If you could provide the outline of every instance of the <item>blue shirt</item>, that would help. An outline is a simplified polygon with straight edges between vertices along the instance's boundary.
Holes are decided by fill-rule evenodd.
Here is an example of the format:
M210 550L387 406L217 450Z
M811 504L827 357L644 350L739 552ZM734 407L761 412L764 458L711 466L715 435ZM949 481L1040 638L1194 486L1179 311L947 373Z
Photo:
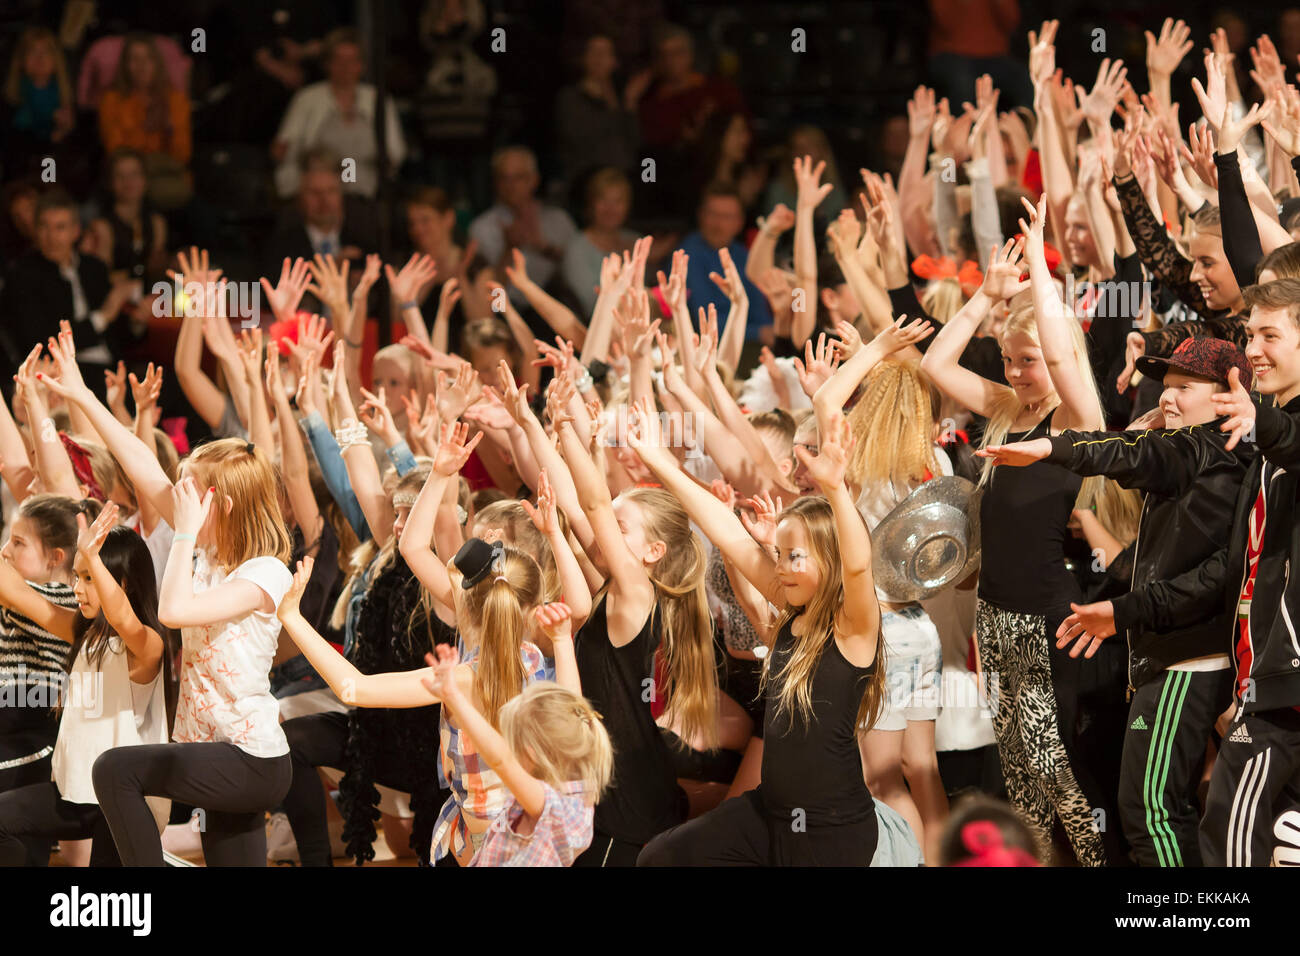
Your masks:
M717 311L720 334L725 328L730 308L730 302L726 295L709 277L710 272L723 273L719 252L706 242L698 231L687 236L679 247L690 256L687 277L687 302L692 321L698 322L698 308L714 304ZM759 329L774 323L766 297L745 275L748 253L747 248L738 241L732 241L727 248L740 274L749 299L749 305L745 340L757 341Z

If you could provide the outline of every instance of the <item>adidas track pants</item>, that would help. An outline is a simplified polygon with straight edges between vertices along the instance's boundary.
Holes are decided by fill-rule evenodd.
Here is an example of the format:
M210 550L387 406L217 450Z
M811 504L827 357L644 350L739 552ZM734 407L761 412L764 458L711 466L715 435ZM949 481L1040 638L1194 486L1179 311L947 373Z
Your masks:
M1200 830L1200 850L1206 866L1270 866L1275 840L1275 824L1283 813L1300 807L1300 712L1289 708L1239 715L1224 739L1213 771L1205 815Z
M1121 766L1119 804L1124 833L1140 866L1156 867L1201 866L1198 838L1199 804L1197 791L1214 722L1230 702L1233 671L1227 669L1209 672L1165 671L1136 690L1131 700Z

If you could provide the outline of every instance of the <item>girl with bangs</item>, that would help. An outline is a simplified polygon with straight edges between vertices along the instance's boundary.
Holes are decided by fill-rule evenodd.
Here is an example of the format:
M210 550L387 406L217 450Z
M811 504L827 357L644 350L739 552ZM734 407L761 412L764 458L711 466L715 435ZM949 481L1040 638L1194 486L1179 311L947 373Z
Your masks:
M267 453L240 439L223 439L199 447L181 466L181 480L172 486L153 451L123 426L87 387L77 366L71 332L65 332L48 346L59 371L58 381L42 376L48 386L84 412L128 476L138 496L145 497L175 532L159 598L158 621L182 632L180 692L172 744L145 744L108 750L95 761L92 773L95 791L124 865L164 865L159 830L145 797L168 797L203 809L206 823L200 836L208 866L266 865L265 812L279 805L290 785L291 761L268 678L281 630L274 610L293 581L287 566L291 540L280 509L277 476Z
M757 523L770 525L754 538L731 509L683 473L671 452L660 445L657 416L641 401L629 440L644 462L720 550L767 599L782 609L767 656L763 684L766 701L761 786L657 837L639 854L638 865L826 865L869 866L876 850L878 830L873 800L864 778L857 738L876 722L885 699L884 668L879 658L880 606L874 592L869 535L844 480L853 440L846 422L838 415L821 438L819 456L797 447L799 461L825 497L802 497L779 514L761 513ZM770 549L755 539L773 540Z
M30 860L24 846L34 840L92 840L90 866L120 866L114 842L95 795L90 768L101 753L118 746L165 743L177 700L173 671L174 638L157 620L157 591L150 551L138 533L115 525L119 509L110 503L88 529L84 513L76 515L79 532L73 568L78 609L61 607L40 596L14 567L0 563L0 601L68 643L69 674L52 762L52 779L0 794L0 866L45 865L46 859ZM159 827L166 825L167 800L153 800Z
M870 532L918 486L936 476L953 474L947 455L936 444L931 390L911 355L919 355L911 344L930 335L930 323L921 320L907 325L904 316L863 345L853 326L840 322L837 328L847 360L817 390L812 401L821 432L828 433L861 384L860 394L846 418L854 440L845 476ZM867 785L874 797L899 812L908 822L929 859L936 859L949 809L935 751L935 729L939 711L939 677L942 666L942 646L938 630L920 602L876 588L881 607L881 632L886 648L888 694L879 720L860 740Z
M1113 838L1094 826L1093 808L1109 805L1075 757L1080 689L1091 677L1083 671L1088 665L1055 650L1055 629L1081 597L1080 586L1065 564L1064 546L1072 510L1095 500L1102 488L1098 479L1084 481L1064 468L1042 462L1031 468L995 470L986 462L981 481L981 559L976 626L978 659L984 675L997 675L994 726L1011 803L1037 833L1044 859L1050 858L1053 817L1059 816L1081 866L1105 865ZM962 310L940 331L922 359L922 368L945 392L976 414L988 417L984 446L1059 433L1066 429L1099 430L1105 424L1080 325L1065 310L1044 257L1045 196L1036 208L1026 201L1030 223L1020 222L1024 236L994 251L981 287ZM1000 337L1007 386L994 383L958 365L961 352L993 305L1012 298L1031 288L1032 304L1015 303ZM1022 246L1030 282L1020 281Z

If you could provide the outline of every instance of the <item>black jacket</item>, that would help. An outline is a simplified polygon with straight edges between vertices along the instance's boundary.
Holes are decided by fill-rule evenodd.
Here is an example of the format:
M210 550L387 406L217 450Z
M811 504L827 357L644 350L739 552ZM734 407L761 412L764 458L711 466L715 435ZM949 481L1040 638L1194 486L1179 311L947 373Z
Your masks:
M1134 593L1133 622L1162 631L1208 619L1224 622L1219 649L1231 652L1238 651L1237 604L1247 575L1246 554L1251 528L1250 515L1262 488L1265 508L1263 538L1250 609L1250 646L1235 654L1239 702L1246 713L1300 706L1300 584L1292 581L1291 560L1300 560L1300 515L1296 500L1300 492L1300 397L1282 407L1258 406L1255 447L1258 453L1247 472L1235 505L1231 535L1220 549L1194 569L1168 581L1156 582Z
M1222 418L1212 423L1178 429L1119 432L1065 432L1052 438L1053 451L1048 459L1081 475L1105 475L1125 487L1145 492L1132 563L1131 590L1176 576L1192 569L1221 548L1231 531L1233 507L1254 452L1240 445L1231 453L1224 449L1228 436L1219 429ZM1227 620L1221 617L1167 630L1139 625L1134 616L1137 601L1131 592L1113 599L1116 631L1127 635L1129 650L1129 684L1134 690L1158 676L1168 665L1226 651L1222 637Z
M3 348L6 375L11 375L33 346L59 335L59 320L71 320L77 348L82 349L101 344L107 344L116 355L123 344L121 335L115 333L129 329L129 323L120 316L109 327L107 336L97 332L88 317L77 321L73 316L74 302L72 285L61 273L58 265L34 250L12 262L7 272L0 300L0 344ZM89 313L99 309L110 291L109 271L102 261L92 256L82 255L78 258L77 271Z

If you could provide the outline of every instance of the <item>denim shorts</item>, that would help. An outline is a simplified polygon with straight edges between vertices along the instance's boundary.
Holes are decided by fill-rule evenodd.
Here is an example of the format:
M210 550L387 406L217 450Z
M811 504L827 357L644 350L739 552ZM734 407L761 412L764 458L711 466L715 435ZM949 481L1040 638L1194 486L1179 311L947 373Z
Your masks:
M939 712L942 663L942 647L936 627L920 605L910 605L895 611L882 609L881 633L885 644L887 697L886 704L879 719L873 729L898 731L906 729L907 721L936 720Z

